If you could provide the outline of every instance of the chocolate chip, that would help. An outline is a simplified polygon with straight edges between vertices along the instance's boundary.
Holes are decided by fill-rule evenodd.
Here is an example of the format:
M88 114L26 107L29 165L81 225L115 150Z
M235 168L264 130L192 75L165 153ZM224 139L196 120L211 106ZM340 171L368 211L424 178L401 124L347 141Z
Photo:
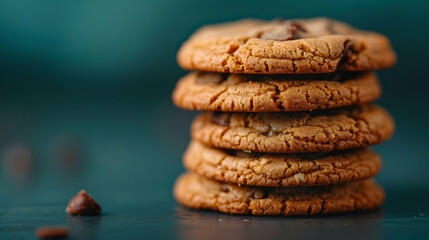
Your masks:
M224 81L228 78L228 74L222 73L206 73L201 72L197 73L196 83L199 84L219 84Z
M302 24L298 23L299 22L290 21L289 24L290 24L292 28L291 29L295 31L293 34L295 36L297 37L294 39L298 38L296 31L300 31L306 33L307 31Z
M343 50L341 54L341 57L338 63L336 68L338 69L342 67L345 64L347 64L347 61L350 55L355 54L357 53L351 49L352 41L348 39L344 42Z
M325 157L330 156L334 153L332 152L310 152L308 153L298 153L297 156L299 156L303 159L312 161L318 159ZM286 162L286 159L285 160Z
M265 191L261 190L259 190L254 193L252 198L255 199L260 199L265 198Z
M235 152L234 150L234 154L233 156L240 158L253 158L253 156L252 152L244 151L240 150L236 150Z
M97 216L101 214L101 206L89 195L84 191L86 190L82 190L72 198L68 204L66 210L69 214L73 215L84 216Z
M230 115L225 114L221 113L213 113L212 120L212 122L221 126L229 126L230 122Z
M298 39L300 38L299 33L300 32L307 32L306 30L300 23L292 21L285 21L282 25L268 31L262 33L260 37L262 39L270 40L283 41Z
M229 190L226 185L221 185L221 190L226 193L230 192L229 191Z
M229 153L229 154L238 158L258 158L264 155L264 153L259 152L255 152L244 150L231 150Z
M36 230L36 233L35 233L38 238L45 239L64 239L68 236L69 232L69 229L65 227L55 227L47 226L45 227L41 227Z

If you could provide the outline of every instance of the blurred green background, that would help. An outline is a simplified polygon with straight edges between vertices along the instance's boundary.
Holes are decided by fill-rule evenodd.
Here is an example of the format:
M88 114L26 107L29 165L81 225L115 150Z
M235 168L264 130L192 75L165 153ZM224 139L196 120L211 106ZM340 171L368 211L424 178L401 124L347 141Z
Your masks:
M385 93L378 103L388 109L396 119L397 129L394 139L374 148L384 157L384 168L376 178L386 189L388 194L403 189L427 195L429 160L429 108L428 79L426 58L429 54L428 5L424 0L294 1L200 1L196 0L120 1L42 1L0 0L0 148L1 158L0 205L3 209L22 206L46 204L66 204L69 198L83 187L103 203L143 203L149 199L163 199L167 207L176 206L170 192L174 180L182 171L181 156L189 141L189 125L196 113L175 108L171 102L170 95L177 79L186 73L177 66L175 56L180 45L191 33L204 24L221 22L250 17L268 19L279 17L298 18L325 16L345 21L359 28L381 32L390 38L400 60L393 69L378 71ZM18 168L13 161L22 161ZM15 175L9 170L17 168Z

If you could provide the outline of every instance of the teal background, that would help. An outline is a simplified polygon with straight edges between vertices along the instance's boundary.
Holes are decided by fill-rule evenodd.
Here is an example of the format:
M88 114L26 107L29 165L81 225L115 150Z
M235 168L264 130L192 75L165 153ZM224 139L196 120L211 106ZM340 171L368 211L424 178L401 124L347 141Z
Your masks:
M248 238L248 228L240 225L242 219L211 213L197 213L178 207L171 195L171 188L175 178L184 170L181 164L181 156L189 140L189 124L196 113L175 108L171 102L170 95L177 79L186 73L177 66L175 56L180 45L191 33L204 24L235 20L247 17L270 19L278 17L299 18L326 16L345 21L359 28L381 32L390 38L399 60L395 68L378 71L384 90L383 97L376 102L389 110L396 120L397 130L393 139L375 148L384 158L384 167L376 179L386 189L387 201L381 213L367 217L345 217L344 222L352 222L350 229L337 219L303 220L304 225L288 220L275 218L267 220L272 225L297 224L296 231L307 232L306 224L316 226L314 232L359 232L370 227L372 234L368 238L411 236L424 238L429 233L428 208L423 200L429 198L429 152L428 143L429 125L427 57L429 53L428 6L426 1L409 0L351 1L172 1L163 0L155 1L40 1L0 0L0 159L0 236L7 238L33 238L34 228L40 225L64 224L73 227L73 235L82 226L95 231L80 232L79 239L89 232L92 238L111 238L125 235L129 238L184 236L189 239L203 234L182 230L194 227L194 219L216 232L226 230L218 225L217 216L223 216ZM85 189L101 203L106 213L100 220L67 218L63 211L69 198L81 188ZM4 163L7 153L17 147L23 147L31 154L32 169L24 180L15 180ZM62 145L71 151L79 166L72 170L63 167L57 153ZM266 230L263 219L256 217L253 229ZM282 233L282 227L276 227L271 234Z

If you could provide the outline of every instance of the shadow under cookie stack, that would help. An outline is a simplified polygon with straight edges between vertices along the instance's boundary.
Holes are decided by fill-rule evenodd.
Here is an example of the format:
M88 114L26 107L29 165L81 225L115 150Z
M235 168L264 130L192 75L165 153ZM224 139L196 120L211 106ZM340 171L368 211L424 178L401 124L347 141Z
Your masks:
M394 129L393 119L384 109L371 103L381 95L381 88L376 74L370 71L393 66L396 58L388 39L381 34L358 30L342 22L323 18L301 20L276 20L268 22L255 20L248 20L204 27L195 33L180 49L177 57L179 65L185 69L199 71L190 73L179 80L173 93L173 100L176 105L186 109L207 111L196 117L191 128L192 140L183 157L184 167L190 171L177 179L173 191L178 203L196 209L207 209L234 214L273 215L312 215L375 209L381 206L384 199L384 192L372 179L381 168L381 158L367 146L381 143L392 136Z

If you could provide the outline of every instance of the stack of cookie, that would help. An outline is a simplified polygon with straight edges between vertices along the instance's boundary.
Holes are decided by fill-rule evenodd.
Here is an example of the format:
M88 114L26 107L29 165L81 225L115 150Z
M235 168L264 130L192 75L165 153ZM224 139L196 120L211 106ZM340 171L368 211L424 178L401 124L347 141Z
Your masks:
M235 214L274 215L308 215L373 209L379 207L384 199L383 190L370 179L377 174L381 167L381 158L367 146L381 143L392 136L394 129L394 122L388 113L380 107L370 103L381 95L381 87L375 73L369 71L393 66L396 58L388 39L380 34L358 30L344 23L324 18L303 20L279 20L269 21L245 20L233 23L203 27L184 43L178 54L178 62L184 69L200 71L191 73L179 80L173 94L173 102L184 109L208 111L196 117L191 128L192 140L183 158L184 165L190 172L179 177L174 188L174 195L178 202L191 208L215 210Z

